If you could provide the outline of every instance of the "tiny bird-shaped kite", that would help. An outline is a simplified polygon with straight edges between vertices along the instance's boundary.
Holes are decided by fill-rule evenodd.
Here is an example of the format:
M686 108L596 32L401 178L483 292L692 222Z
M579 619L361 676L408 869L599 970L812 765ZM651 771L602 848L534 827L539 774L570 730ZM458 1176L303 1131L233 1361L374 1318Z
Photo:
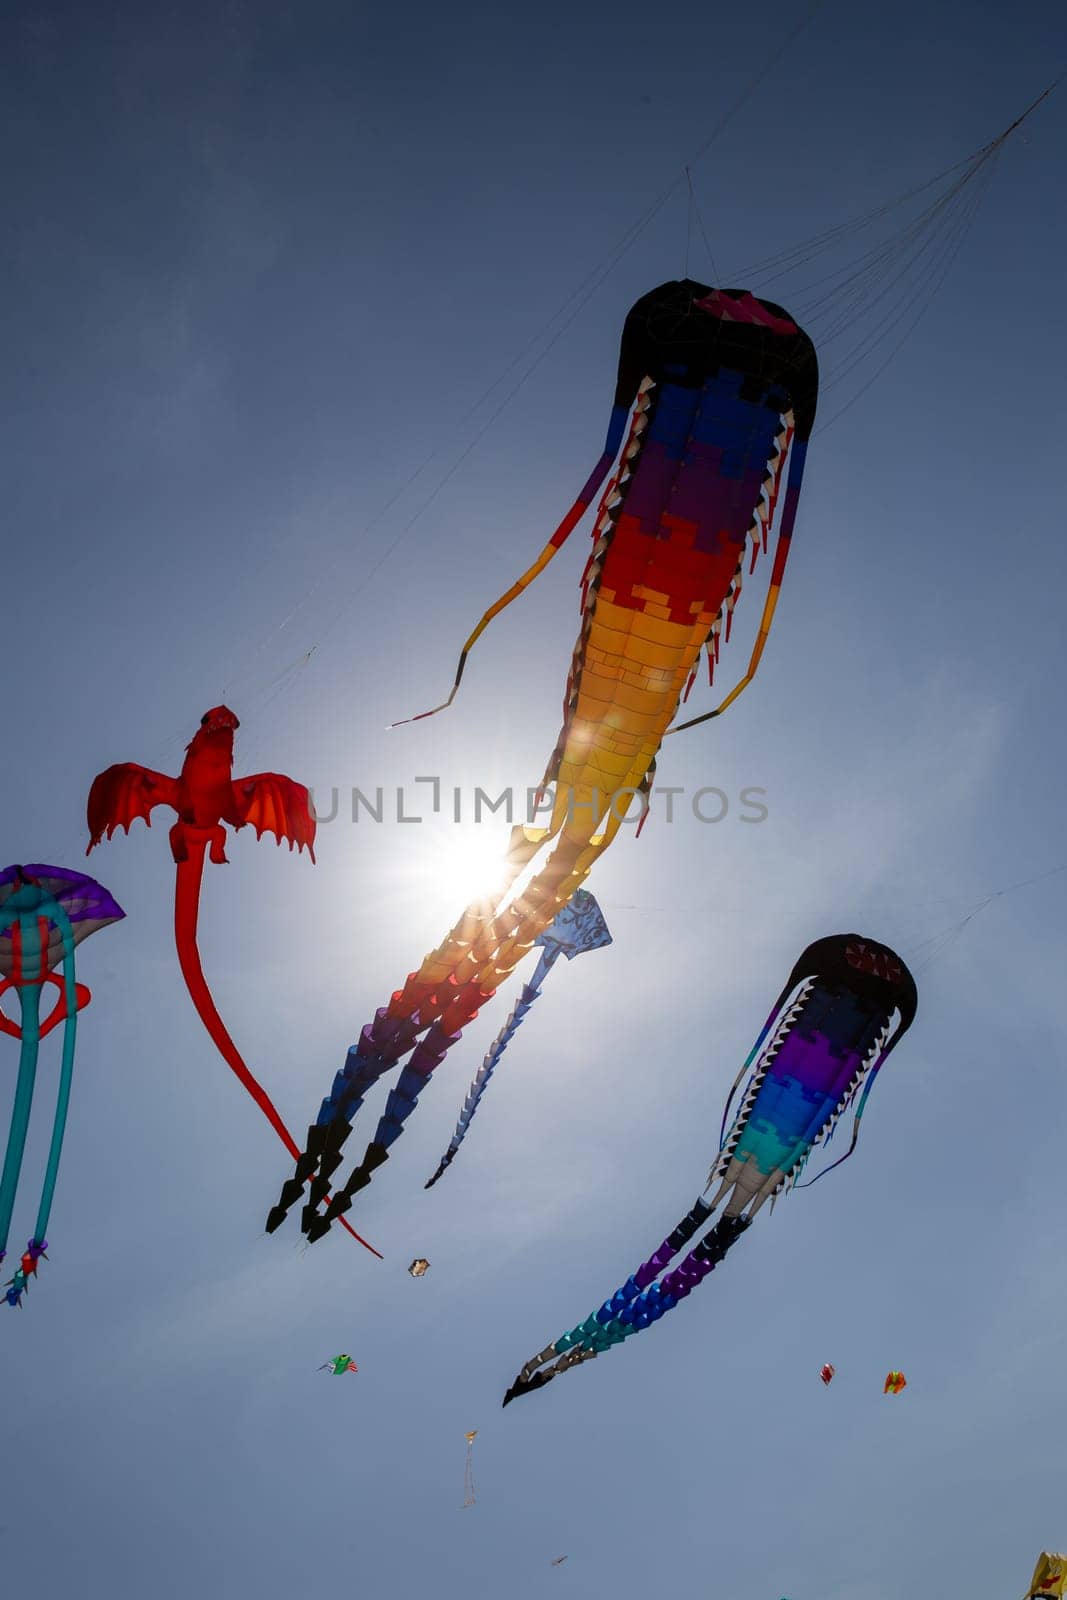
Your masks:
M128 832L132 821L142 817L150 827L152 809L166 805L178 814L168 837L177 867L175 938L181 970L194 1005L217 1049L266 1117L291 1155L300 1152L270 1097L243 1061L217 1010L202 969L197 940L199 901L206 850L214 864L226 864L224 823L238 829L251 824L259 839L266 831L313 856L316 825L307 788L284 775L263 773L235 780L232 775L234 734L240 723L235 714L223 705L206 712L188 748L177 780L132 763L115 764L94 778L88 800L89 854L105 835L109 840L118 827Z

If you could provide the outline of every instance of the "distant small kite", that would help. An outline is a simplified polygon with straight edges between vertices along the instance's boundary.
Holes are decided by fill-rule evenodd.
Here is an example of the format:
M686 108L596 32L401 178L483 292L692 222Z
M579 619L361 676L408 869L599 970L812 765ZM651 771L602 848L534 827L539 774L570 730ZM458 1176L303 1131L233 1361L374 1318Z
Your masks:
M409 1274L414 1278L420 1278L425 1275L429 1268L430 1262L423 1258L417 1258L413 1260L408 1269Z
M477 1430L472 1430L465 1434L467 1449L465 1467L464 1494L464 1507L473 1506L476 1502L473 1475L473 1463L472 1458L473 1442L477 1435Z
M347 1353L342 1353L322 1365L318 1370L328 1372L332 1375L343 1375L349 1372L356 1373L358 1369L357 1365Z
M1026 1600L1060 1600L1067 1592L1067 1556L1059 1553L1043 1551L1038 1559Z
M824 1385L829 1386L835 1375L835 1367L828 1363L823 1365L820 1371L820 1376Z
M550 1565L553 1567L558 1567L569 1558L565 1555L561 1555L551 1560Z
M884 1394L899 1394L907 1385L907 1381L902 1371L890 1371L885 1379Z

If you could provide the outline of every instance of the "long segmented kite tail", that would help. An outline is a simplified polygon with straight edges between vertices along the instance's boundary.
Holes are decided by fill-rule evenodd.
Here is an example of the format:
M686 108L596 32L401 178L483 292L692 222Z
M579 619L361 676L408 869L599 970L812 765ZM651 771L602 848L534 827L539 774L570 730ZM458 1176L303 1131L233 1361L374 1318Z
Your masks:
M380 1008L373 1023L364 1027L359 1042L349 1050L344 1067L337 1073L330 1095L322 1102L317 1122L308 1129L306 1149L298 1155L295 1173L283 1186L278 1204L269 1213L265 1230L272 1233L282 1224L289 1210L302 1196L305 1183L312 1180L308 1199L302 1213L301 1228L313 1243L327 1232L331 1221L350 1208L352 1194L364 1185L353 1182L360 1169L356 1168L347 1186L330 1200L328 1182L343 1160L342 1152L367 1091L413 1047L422 1028L419 1016L397 1020L389 1017L387 1008ZM416 1070L414 1081L410 1062L387 1102L386 1117L396 1114L399 1094L414 1104L426 1078ZM372 1160L371 1172L387 1158L385 1146L379 1146L381 1156ZM324 1200L330 1203L325 1217L317 1210Z
M216 1048L263 1114L293 1159L300 1160L301 1152L269 1096L247 1066L229 1034L215 1005L202 968L197 940L199 905L205 853L209 839L207 831L186 828L188 858L177 865L175 907L175 939L180 968L194 1006ZM348 1226L348 1231L368 1250L381 1259L380 1252Z
M544 1385L560 1373L598 1355L652 1325L685 1298L720 1262L750 1224L746 1217L720 1216L705 1238L674 1268L657 1282L653 1281L708 1220L713 1210L701 1198L658 1249L619 1290L584 1321L562 1335L525 1364L504 1397L503 1405Z
M326 1234L331 1223L350 1209L354 1195L369 1184L374 1172L389 1158L389 1149L402 1132L404 1123L413 1110L423 1089L451 1046L457 1042L459 1035L445 1033L440 1022L435 1022L417 1046L389 1095L374 1138L368 1145L362 1161L353 1170L343 1188L336 1192L320 1216L311 1201L302 1216L302 1226L310 1242L315 1242ZM312 1197L323 1180L321 1159L319 1165L320 1176L312 1184Z
M421 1010L408 1018L393 1018L385 1008L377 1013L374 1023L366 1027L320 1111L318 1127L309 1131L308 1153L301 1159L296 1175L283 1188L280 1204L271 1211L267 1230L273 1232L302 1191L303 1182L317 1171L301 1221L311 1243L324 1236L332 1219L347 1210L353 1195L369 1183L374 1172L385 1160L428 1079L462 1033L448 1031L449 1017L454 1011L465 1024L487 997L477 983L449 991L448 1006L433 996L429 1011L440 1013L411 1057L390 1097L364 1159L351 1173L348 1182L323 1215L317 1214L327 1180L340 1163L340 1152L367 1087L410 1048L425 1024ZM504 1049L528 1011L560 954L571 958L613 942L595 897L568 885L566 901L533 942L543 946L538 965L472 1083L451 1144L427 1188L433 1185L452 1161Z
M199 905L207 838L187 830L188 857L177 865L175 907L175 939L180 968L195 1009L215 1045L231 1070L260 1109L282 1142L295 1159L300 1152L276 1108L265 1090L248 1068L232 1040L214 1003L202 968L197 941Z
M444 984L447 1001L444 1005L436 994L428 997L427 1006L435 1020L431 1021L418 1009L407 1017L395 1018L387 1007L379 1010L374 1023L364 1028L359 1045L352 1051L328 1101L323 1102L319 1123L295 1176L283 1186L280 1202L268 1215L267 1230L274 1231L301 1192L305 1179L318 1170L317 1184L340 1166L340 1151L351 1130L351 1122L370 1082L376 1081L423 1033L388 1100L363 1160L353 1169L343 1189L336 1192L323 1214L311 1200L304 1209L301 1225L311 1243L323 1237L333 1220L350 1209L354 1195L370 1183L374 1172L388 1159L390 1146L397 1140L427 1081L494 991L482 988L483 974L463 986ZM536 927L523 945L514 937L508 947L513 954L508 973L571 898L589 871L587 866L566 876L551 916L539 914ZM329 1128L323 1127L323 1119L332 1119Z
M537 908L524 914L516 905L509 914L512 933L493 964L464 985L444 985L449 1000L443 1011L439 997L433 1000L430 1008L440 1013L420 1040L389 1097L383 1115L362 1160L320 1215L309 1202L302 1215L302 1226L311 1243L323 1237L334 1219L343 1216L350 1208L354 1195L371 1183L374 1172L389 1158L389 1147L397 1140L427 1081L461 1037L463 1027L477 1016L479 1009L579 889L597 856L607 847L608 838L597 847L587 847L580 852L581 859L568 868L566 862L555 887L555 897L548 911ZM338 1153L352 1126L346 1122L316 1136L332 1164L331 1172L340 1164ZM268 1232L277 1227L302 1187L303 1179L293 1178L284 1186L280 1205L273 1209L268 1219ZM410 1042L426 1026L421 1011L401 1021L398 1033L389 1037ZM386 1011L379 1011L376 1023L363 1031L369 1050L377 1048L375 1031L380 1025L392 1030L398 1023ZM309 1176L316 1168L323 1174L322 1157L309 1153L298 1170ZM372 1069L376 1079L396 1057L383 1064L380 1049Z
M423 1187L429 1190L449 1167L465 1137L486 1088L508 1044L541 991L541 985L561 950L558 946L543 955L528 985L524 986L506 1022L491 1045L471 1083L451 1141L435 1172Z

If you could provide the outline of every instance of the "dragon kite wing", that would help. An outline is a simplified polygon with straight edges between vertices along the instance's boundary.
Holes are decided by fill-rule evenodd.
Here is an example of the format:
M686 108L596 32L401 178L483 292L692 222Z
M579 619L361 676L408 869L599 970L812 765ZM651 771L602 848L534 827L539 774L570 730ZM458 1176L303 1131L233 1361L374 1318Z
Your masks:
M312 812L308 788L283 775L262 772L233 782L233 793L241 823L253 826L258 840L266 831L274 834L279 844L284 839L300 850L307 848L313 862L316 822Z
M119 826L128 832L133 821L142 818L151 826L150 812L161 804L178 810L178 784L174 779L133 763L122 763L111 766L94 779L88 800L87 817L91 838L86 855L106 836L109 840Z

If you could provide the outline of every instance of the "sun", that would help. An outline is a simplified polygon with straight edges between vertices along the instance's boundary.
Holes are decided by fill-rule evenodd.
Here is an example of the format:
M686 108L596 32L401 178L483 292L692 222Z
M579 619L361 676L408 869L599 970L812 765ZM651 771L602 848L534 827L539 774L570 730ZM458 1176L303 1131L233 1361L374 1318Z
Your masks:
M498 828L482 824L473 824L463 828L451 828L439 851L435 854L431 870L435 883L449 898L463 904L482 901L494 904L504 891L506 880L505 848L502 844Z

